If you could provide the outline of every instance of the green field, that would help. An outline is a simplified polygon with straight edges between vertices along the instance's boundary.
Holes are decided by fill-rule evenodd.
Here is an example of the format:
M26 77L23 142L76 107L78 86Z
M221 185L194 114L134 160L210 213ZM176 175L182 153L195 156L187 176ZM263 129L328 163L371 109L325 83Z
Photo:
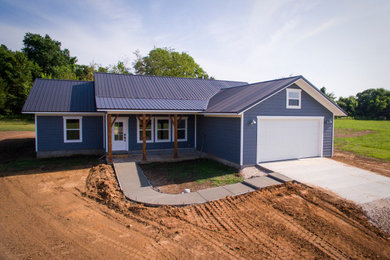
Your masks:
M0 119L0 131L35 131L35 128L34 121L22 119Z
M390 161L390 121L359 120L347 119L335 119L335 132L347 135L349 134L357 136L351 137L343 137L335 138L335 144L338 149L353 152L362 155Z

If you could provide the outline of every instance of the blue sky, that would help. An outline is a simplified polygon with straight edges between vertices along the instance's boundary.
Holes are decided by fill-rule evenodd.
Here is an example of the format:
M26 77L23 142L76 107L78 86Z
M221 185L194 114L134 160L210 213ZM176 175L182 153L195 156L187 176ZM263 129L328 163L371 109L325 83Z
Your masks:
M70 50L72 56L77 56L80 64L87 64L94 62L104 65L116 63L120 59L127 59L129 67L135 57L133 52L138 49L144 56L154 47L171 47L178 51L186 51L211 75L219 79L255 82L294 75L303 75L320 89L323 85L338 96L353 95L365 89L382 87L390 90L390 84L387 76L390 72L390 0L359 1L298 0L290 1L203 0L185 1L125 1L119 0L109 1L101 0L79 1L72 0L60 1L44 1L0 0L0 43L14 50L21 50L23 37L26 32L46 34L61 42L63 47Z

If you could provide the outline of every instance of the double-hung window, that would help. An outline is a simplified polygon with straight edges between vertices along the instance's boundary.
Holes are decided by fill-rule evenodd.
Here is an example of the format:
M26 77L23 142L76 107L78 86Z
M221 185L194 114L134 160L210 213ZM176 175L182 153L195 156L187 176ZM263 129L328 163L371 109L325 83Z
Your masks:
M187 141L187 117L185 117L181 119L178 119L178 128L177 132L178 136L177 135L178 141ZM172 140L174 140L174 122L172 122L172 130L173 128L172 135Z
M299 109L301 108L301 90L299 89L287 89L286 96L286 108Z
M146 142L149 143L153 142L153 119L151 119L146 125L146 132L145 130L146 136ZM143 121L137 118L137 141L138 143L142 143L143 141ZM148 121L147 119L146 121Z
M69 143L82 142L82 117L63 117L64 133L64 141L65 143Z
M171 138L170 139L171 133L171 128L170 119L167 117L159 117L155 118L155 142L170 142Z

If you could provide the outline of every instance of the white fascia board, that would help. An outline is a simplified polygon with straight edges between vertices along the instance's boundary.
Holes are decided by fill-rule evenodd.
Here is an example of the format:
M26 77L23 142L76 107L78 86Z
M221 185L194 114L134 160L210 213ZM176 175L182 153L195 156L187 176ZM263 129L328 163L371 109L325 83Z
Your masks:
M238 114L242 114L249 110L255 106L277 94L287 88L294 84L295 84L301 88L318 102L330 111L336 116L346 116L346 114L339 108L330 101L310 85L307 81L302 78L301 78L286 86L274 93L260 101L247 108Z
M346 116L346 114L339 108L315 89L306 81L304 79L300 78L294 83L297 85L301 88L318 102L330 111L336 116Z
M108 114L193 114L202 112L204 111L190 111L182 110L184 111L178 110L108 110L98 109L97 111L105 112Z

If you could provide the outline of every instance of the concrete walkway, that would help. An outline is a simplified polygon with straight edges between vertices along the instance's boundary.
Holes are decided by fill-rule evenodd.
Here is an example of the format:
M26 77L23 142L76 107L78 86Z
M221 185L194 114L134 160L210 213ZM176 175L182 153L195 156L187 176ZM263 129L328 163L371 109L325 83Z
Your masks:
M120 187L127 198L134 201L148 205L158 206L163 205L175 205L179 206L203 203L220 199L230 196L240 195L273 185L277 185L292 180L284 176L276 174L248 179L241 183L239 183L212 188L201 190L194 192L182 194L168 194L155 191L152 186L137 164L134 162L125 162L118 160L114 160L114 168Z

